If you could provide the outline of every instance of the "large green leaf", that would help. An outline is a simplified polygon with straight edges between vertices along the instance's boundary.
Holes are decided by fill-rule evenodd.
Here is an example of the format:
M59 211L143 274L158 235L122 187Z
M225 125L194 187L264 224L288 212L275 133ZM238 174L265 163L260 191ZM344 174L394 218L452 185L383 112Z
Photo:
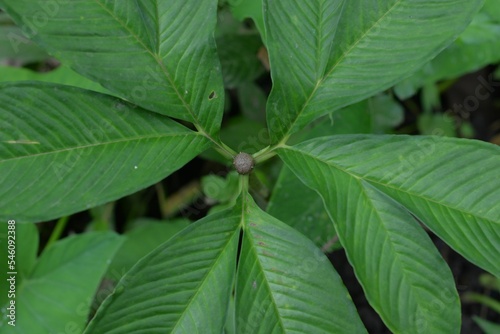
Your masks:
M421 219L430 226L443 226L451 231L466 227L483 233L491 227L488 222L479 223L472 218L460 221L448 212L433 210L433 206L442 207L454 207L461 212L469 203L478 201L475 196L468 199L461 186L455 182L456 175L448 177L443 176L452 168L443 168L447 172L438 170L445 162L439 160L439 150L448 151L449 147L441 147L437 141L434 156L425 158L426 164L416 166L412 175L388 177L397 166L404 151L411 152L419 148L419 139L391 137L357 136L340 136L314 140L292 148L280 149L280 154L291 169L310 187L316 190L324 199L326 208L334 221L337 232L369 301L392 331L410 333L460 333L460 305L451 272L418 222L398 203L384 192L392 193L388 188L396 188L414 198L423 199L417 211L413 205L411 211L420 217L423 212L430 212ZM486 202L490 202L491 187L484 188L482 180L472 180ZM455 201L449 196L442 198L437 188L452 190L455 183ZM487 239L479 241L464 238L461 243L470 248L470 254L475 251L471 241L489 243ZM481 206L472 206L467 213L477 217L482 215ZM496 243L488 252L498 257L500 240L497 236ZM458 167L460 172L470 176L461 163ZM460 146L460 142L443 141L442 145L453 144ZM487 149L478 155L489 158ZM495 228L498 234L500 225L497 221ZM392 183L400 177L401 184ZM481 151L482 145L478 145L475 149ZM418 191L422 187L431 191ZM431 159L437 160L431 167ZM435 168L435 174L428 173ZM409 201L401 201L406 205ZM494 240L493 234L489 239Z
M73 236L56 243L46 250L38 260L31 274L17 286L16 303L16 327L1 326L0 333L25 333L48 334L70 331L77 333L82 331L86 323L91 303L100 281L115 252L121 244L122 238L113 233L94 232L78 236Z
M85 332L89 334L138 333L221 333L224 326L235 272L236 260L240 230L240 211L225 211L207 217L189 227L147 255L124 276L111 296L104 302Z
M272 193L267 209L268 213L291 226L307 236L319 247L326 252L339 247L334 228L328 215L324 208L323 202L320 196L303 184L288 167L284 166L281 171ZM381 95L349 106L335 112L312 129L305 129L295 134L292 140L310 139L328 135L382 132L395 125L402 117L403 112L398 104L388 96Z
M220 68L213 33L215 29L217 2L189 0L180 2L171 0L116 1L90 0L47 2L34 2L30 0L18 0L5 2L5 9L30 36L58 58L78 72L99 82L106 88L145 108L173 117L193 122L210 134L215 134L218 130L223 111L224 93Z
M187 219L181 219L169 221L159 221L152 219L142 218L133 222L133 227L124 233L125 241L117 252L109 266L105 277L117 282L133 265L157 247L189 225L190 221Z
M318 173L318 168L328 168L332 175L322 186L322 191L348 191L346 182L367 184L383 192L401 203L415 216L452 247L471 261L498 276L500 275L500 264L497 260L500 256L500 207L498 203L500 192L500 180L497 176L497 169L500 164L500 148L483 142L453 138L429 137L347 135L327 137L312 140L293 147L279 149L279 153L292 169L306 184L311 185L325 176ZM342 204L338 202L335 210L341 210ZM341 182L339 187L335 186L336 182Z
M244 229L236 285L236 333L362 333L366 332L346 289L326 257L310 240L287 225L259 209L251 198L243 198L242 219Z
M447 79L455 79L467 73L475 71L489 64L493 64L500 61L500 16L494 17L487 14L486 7L478 14L467 28L460 36L457 40L442 52L434 59L426 64L418 71L408 78L402 81L395 86L395 91L399 98L404 99L411 97L424 85ZM486 94L476 91L477 97L483 96ZM493 5L500 8L499 2Z
M0 85L0 198L0 219L5 220L14 217L19 222L49 220L119 198L159 181L180 167L208 147L208 139L197 133L191 131L163 116L137 108L119 99L66 86L27 83L14 85Z
M0 268L0 281L5 282L11 276L10 272L16 272L16 284L20 284L22 280L29 276L35 264L39 244L38 231L35 224L17 224L14 220L10 220L11 224L7 224L7 220L0 223L0 258L5 259ZM8 292L10 288L10 284L2 284L0 287L0 306L4 306L8 300ZM13 257L9 252L9 248L14 249L15 253ZM0 325L6 318L0 317ZM11 262L13 259L14 263Z
M273 89L268 102L268 124L273 142L278 142L304 126L316 117L361 100L389 87L433 57L455 38L465 28L484 0L445 0L437 2L433 0L418 1L414 0L340 0L332 1L316 0L304 2L299 0L277 1L264 0L264 11L267 33L267 40L273 80Z

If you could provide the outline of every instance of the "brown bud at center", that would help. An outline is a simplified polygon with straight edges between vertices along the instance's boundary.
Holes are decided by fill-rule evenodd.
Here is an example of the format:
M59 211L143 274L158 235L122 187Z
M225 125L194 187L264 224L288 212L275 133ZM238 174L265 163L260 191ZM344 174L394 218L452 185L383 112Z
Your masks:
M249 154L241 152L235 156L234 161L233 159L233 164L238 173L243 175L248 174L251 172L255 164L253 157Z

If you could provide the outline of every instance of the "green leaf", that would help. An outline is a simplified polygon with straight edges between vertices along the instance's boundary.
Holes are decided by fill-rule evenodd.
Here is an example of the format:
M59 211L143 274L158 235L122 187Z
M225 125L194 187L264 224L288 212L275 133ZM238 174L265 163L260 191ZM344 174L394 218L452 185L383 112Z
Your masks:
M240 217L239 211L229 212L225 211L205 218L190 226L143 258L122 279L111 296L104 302L84 333L91 334L104 333L108 334L119 333L157 332L166 333L196 333L201 329L207 333L222 333L229 302L236 263L236 253L238 248Z
M305 2L297 0L279 1L264 0L264 11L267 33L267 43L273 80L273 88L268 101L268 126L274 143L287 139L290 134L302 128L315 118L371 96L389 87L431 59L457 36L465 28L482 4L483 0L446 0L442 1L382 0L327 1L319 0Z
M296 229L312 240L316 245L324 251L331 251L340 247L336 233L331 221L324 207L323 201L319 195L302 183L288 167L283 166L275 185L267 208L268 213ZM329 119L326 118L313 128L304 130L295 134L293 140L301 141L327 135L340 134L367 133L384 130L391 122L378 116L383 111L387 112L388 108L383 108L382 105L391 107L392 103L386 103L386 98L377 98L377 101L365 100L332 113ZM376 117L381 120L375 121Z
M406 99L412 96L422 87L430 83L434 83L438 81L454 79L466 74L477 70L489 64L493 64L500 61L500 23L499 16L495 18L489 17L486 13L480 12L457 40L442 52L434 59L426 64L418 71L408 78L398 83L395 87L395 91L399 98ZM494 3L497 8L499 3Z
M486 334L496 334L500 333L500 324L497 324L483 319L476 316L474 316L473 319L477 324L483 331Z
M250 154L254 153L262 149L269 144L269 138L267 130L264 125L258 122L250 120L242 116L237 116L230 119L221 131L221 139L229 146L240 152L246 152Z
M312 129L305 128L297 133L291 138L290 143L298 143L297 138L309 139L328 135L366 133L389 133L404 120L404 108L393 98L386 94L381 94L356 103L331 113L327 116L322 117L312 123Z
M321 197L302 183L288 167L284 166L279 176L268 204L267 211L270 215L279 219L308 237L318 247L324 252L331 251L340 247L335 230L325 209Z
M455 127L455 123L453 118L446 114L423 114L418 117L417 124L419 130L421 134L426 135L435 135L451 137L456 137L457 135Z
M297 143L305 140L329 135L340 134L367 133L371 133L373 130L373 117L370 112L369 101L365 100L351 105L321 118L312 124L312 129L307 128L295 134L292 138L293 143Z
M14 217L20 222L48 220L92 207L124 196L157 182L182 166L199 153L208 147L208 140L199 134L191 131L163 116L137 108L119 99L66 86L27 83L14 85L0 85L0 188L0 219L5 220Z
M477 141L440 137L426 137L346 135L315 139L291 148L284 148L277 150L290 167L308 186L321 175L315 170L321 166L326 166L341 179L329 179L321 186L340 191L345 188L335 186L335 182L365 182L383 192L403 205L416 217L453 248L472 262L498 276L500 275L500 264L497 260L500 256L500 207L498 203L500 180L497 176L497 169L500 164L500 147ZM313 171L314 179L307 176L311 168ZM310 164L310 168L304 167L303 163ZM294 164L300 164L302 171Z
M380 94L367 100L367 107L371 117L371 133L386 133L398 126L404 121L404 109L392 96L385 94Z
M237 34L246 32L255 33L252 30L247 28L247 26L235 18L230 9L231 8L225 7L226 0L220 0L219 2L217 16L217 24L215 34L216 39L225 35Z
M266 107L267 97L263 89L256 84L252 82L248 82L238 86L237 92L239 104L242 113L247 119L261 123L265 125L266 123Z
M229 202L232 200L234 201L238 195L239 183L239 174L235 171L227 173L226 178L213 174L208 175L203 177L201 183L202 189L204 193L209 199L224 203Z
M220 138L228 147L232 148L238 152L246 152L250 154L254 153L269 145L269 136L264 124L246 118L240 115L240 116L231 117L225 124L220 133ZM204 158L218 162L224 165L229 165L233 162L222 155L217 151L212 149L202 153Z
M38 253L39 241L38 230L34 224L16 224L16 270L18 273L18 280L28 277L31 273L34 267Z
M242 218L244 229L236 283L236 325L238 333L361 333L366 332L346 289L326 257L311 241L287 225L259 209L250 197L242 199Z
M430 82L423 87L422 92L420 97L421 107L423 113L430 113L435 110L441 110L442 108L440 97L440 93L438 85L434 82Z
M236 330L235 309L234 300L234 296L231 296L228 308L227 316L223 334L237 334Z
M279 150L284 160L302 181L321 195L328 211L334 222L340 240L370 303L393 332L418 333L422 332L437 333L460 333L460 303L451 272L428 236L418 223L403 207L374 186L371 180L353 172L351 167L338 163L335 159L335 155L338 150L337 143L340 136L309 141L308 151L302 146ZM373 163L373 156L365 155L365 159ZM313 144L318 150L312 150Z
M133 228L125 232L125 241L117 252L108 269L106 276L111 279L116 281L120 278L137 262L157 247L169 239L189 225L189 220L185 219L180 219L172 221L160 221L152 219L147 219L143 218L133 222L134 224Z
M1 265L2 270L0 273L0 281L5 282L11 275L7 272L17 272L16 279L16 284L19 286L22 281L29 276L35 264L39 245L38 230L34 224L7 224L7 220L0 223L0 256L5 262ZM5 305L8 300L8 293L10 286L9 284L2 284L0 290L0 306ZM9 249L15 249L15 257L9 258ZM10 260L14 260L13 268L10 267Z
M82 331L86 322L92 299L109 262L121 244L122 238L113 233L100 233L95 232L66 238L56 243L44 251L29 277L22 282L17 288L18 292L16 296L16 327L9 327L9 333L28 333L47 334L63 332L70 330L78 333Z
M52 71L43 73L31 71L31 70L23 68L5 67L0 67L0 82L31 81L37 81L48 82L78 87L80 88L111 95L110 92L97 83L90 80L82 76L65 66L62 66Z
M195 123L206 132L213 135L219 130L223 110L224 92L220 68L213 36L216 23L217 1L168 1L146 0L138 2L122 1L87 0L81 1L35 2L28 0L6 2L5 8L19 26L23 26L31 37L59 59L80 73L100 83L106 88L143 107L159 113Z
M0 64L11 64L22 65L42 61L50 57L46 52L26 38L19 27L14 26L7 23L8 24L0 24Z
M266 31L264 22L263 11L263 0L228 0L229 5L231 6L231 10L235 18L236 18L242 21L247 18L251 18L256 25L264 41L266 40Z
M467 138L472 139L474 136L475 138L475 130L471 123L466 121L462 121L458 128L459 137L463 138Z
M225 87L228 88L234 88L246 82L251 82L264 72L264 68L257 56L262 43L260 36L256 35L230 34L217 38L218 52L220 58Z
M495 0L486 0L483 8L482 11L486 13L496 20L498 22L500 22L500 6L499 6L497 1Z

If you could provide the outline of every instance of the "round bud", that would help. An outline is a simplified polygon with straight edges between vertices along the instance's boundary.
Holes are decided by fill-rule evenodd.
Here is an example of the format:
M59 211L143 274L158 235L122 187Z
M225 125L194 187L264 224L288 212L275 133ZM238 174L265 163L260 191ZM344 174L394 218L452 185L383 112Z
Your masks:
M248 174L251 172L255 164L253 157L249 154L241 152L234 157L233 164L238 173L243 175Z

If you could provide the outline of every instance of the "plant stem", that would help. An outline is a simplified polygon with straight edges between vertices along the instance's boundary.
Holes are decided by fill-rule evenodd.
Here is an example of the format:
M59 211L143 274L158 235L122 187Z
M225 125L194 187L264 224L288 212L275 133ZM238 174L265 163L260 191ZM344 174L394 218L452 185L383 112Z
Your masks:
M212 141L217 145L213 148L218 152L224 157L230 160L231 160L238 154L228 146L222 142L220 142Z
M500 302L497 301L489 297L480 294L474 293L467 293L464 297L464 301L469 302L477 302L482 304L499 313L500 313Z
M59 239L66 226L69 219L69 216L65 216L60 218L57 222L55 227L47 243L45 248L47 249L48 247Z
M249 183L249 175L240 175L239 180L239 190L240 194L244 194L248 193Z
M223 156L228 159L232 159L237 153L219 139L214 138L206 132L205 133L204 129L195 124L195 126L199 133L206 137L208 139L213 143L215 144L215 150L217 151Z
M286 143L290 137L290 135L285 135L280 142L276 144L271 146L271 145L254 154L253 156L256 164L261 163L270 159L276 155L275 149L286 146Z
M279 144L272 146L268 146L253 155L256 164L261 163L270 159L276 155L277 153L275 152L276 148L278 148L284 146L284 144Z

